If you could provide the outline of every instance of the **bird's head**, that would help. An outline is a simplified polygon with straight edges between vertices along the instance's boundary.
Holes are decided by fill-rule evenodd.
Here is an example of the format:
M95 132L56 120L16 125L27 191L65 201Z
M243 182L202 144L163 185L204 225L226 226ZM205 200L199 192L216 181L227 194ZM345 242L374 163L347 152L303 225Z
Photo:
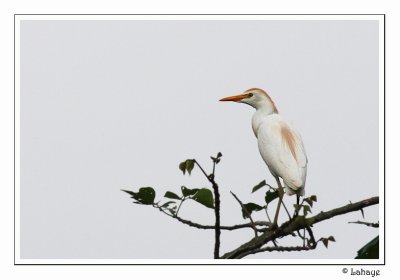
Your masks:
M259 88L251 88L238 95L227 97L220 99L220 101L232 101L240 103L244 103L249 105L253 107L257 110L262 108L267 109L272 113L278 113L278 111L274 103L268 94L263 90Z

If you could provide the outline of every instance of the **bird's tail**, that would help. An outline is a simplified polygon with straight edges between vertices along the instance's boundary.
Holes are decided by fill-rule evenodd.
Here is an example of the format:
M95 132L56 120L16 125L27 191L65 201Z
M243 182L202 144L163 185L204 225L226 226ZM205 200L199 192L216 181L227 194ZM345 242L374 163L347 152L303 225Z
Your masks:
M300 196L304 196L305 194L304 186L303 186L299 188L293 188L290 186L284 181L284 183L286 194L290 196L295 194Z

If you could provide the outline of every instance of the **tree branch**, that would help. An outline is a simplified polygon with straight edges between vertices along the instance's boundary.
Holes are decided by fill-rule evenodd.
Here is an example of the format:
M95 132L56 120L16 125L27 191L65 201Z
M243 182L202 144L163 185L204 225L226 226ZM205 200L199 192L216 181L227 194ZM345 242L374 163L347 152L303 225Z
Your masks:
M214 255L214 259L219 259L220 237L221 232L220 225L220 197L218 185L215 181L214 179L215 175L214 176L216 160L215 162L214 160L213 167L213 171L214 172L209 175L208 175L197 161L197 160L193 159L194 163L199 167L203 174L207 177L208 181L212 184L212 187L214 192L215 202L214 208L215 216L215 238Z
M280 251L280 252L287 251L306 251L313 250L317 247L317 243L319 243L315 241L314 235L310 227L307 226L306 229L309 234L310 238L311 239L307 239L307 245L305 245L305 241L303 244L303 246L277 246L273 239L272 241L275 247L264 247L240 254L237 258L242 258L246 256L251 254L255 254L263 252L267 252ZM304 241L306 240L305 236L303 241Z
M212 179L213 185L214 194L215 198L215 208L214 206L216 220L215 221L215 239L214 258L216 259L220 258L219 254L220 242L220 236L221 232L220 225L220 196L218 186L214 181L213 177ZM214 174L212 174L213 176L214 178Z
M274 247L265 247L258 249L256 249L247 253L243 253L240 257L241 258L248 255L253 254L264 252L269 252L278 251L282 252L285 251L306 251L315 249L315 247L309 246L292 246L288 247L282 246L278 246Z
M182 223L187 225L193 227L201 229L215 229L215 225L204 225L200 224L187 220L183 219L179 217L173 217ZM246 224L241 224L230 226L220 226L221 231L222 230L226 230L230 231L239 229L248 228L253 228L253 224L249 223L244 223ZM259 226L269 227L271 224L267 222L261 221L256 221L255 220L254 225ZM265 229L256 229L260 232L264 232L267 230Z
M299 216L292 220L284 223L278 228L273 230L270 230L257 237L255 237L246 243L228 253L224 254L221 258L239 258L242 256L259 249L268 242L278 238L286 236L297 230L301 229L305 227L309 227L315 224L333 217L362 209L379 203L379 197L374 197L367 199L363 200L356 203L352 203L326 212L322 212L312 217L305 219L304 216Z

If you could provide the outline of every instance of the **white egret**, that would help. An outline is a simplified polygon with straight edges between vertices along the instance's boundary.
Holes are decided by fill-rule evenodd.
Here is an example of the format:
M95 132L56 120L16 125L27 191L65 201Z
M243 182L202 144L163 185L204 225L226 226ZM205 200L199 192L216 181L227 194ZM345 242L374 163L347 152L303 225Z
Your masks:
M278 185L279 200L274 220L274 224L276 227L280 207L284 192L279 178L282 179L285 189L286 194L291 195L296 194L299 201L299 196L304 196L304 192L307 169L307 158L303 142L300 135L291 124L286 121L280 116L274 103L270 97L264 90L257 88L251 88L239 95L232 96L221 99L220 101L232 101L247 104L257 109L252 118L252 125L253 131L258 141L258 146L261 156L265 162Z

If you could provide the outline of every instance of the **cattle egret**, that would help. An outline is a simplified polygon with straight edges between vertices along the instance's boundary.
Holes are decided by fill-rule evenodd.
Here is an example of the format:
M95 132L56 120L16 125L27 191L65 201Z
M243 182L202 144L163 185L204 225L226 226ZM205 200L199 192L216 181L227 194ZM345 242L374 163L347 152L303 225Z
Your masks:
M286 194L290 195L297 194L297 202L300 196L304 196L304 191L307 169L307 158L304 146L300 135L291 124L284 120L278 113L278 111L273 101L270 97L264 90L257 88L251 88L239 95L224 98L219 101L232 101L247 104L257 109L252 118L252 125L253 131L257 139L259 151L269 170L277 182L278 187L279 199L274 220L274 224L276 227L280 207L284 192L279 178L282 179L285 189Z

